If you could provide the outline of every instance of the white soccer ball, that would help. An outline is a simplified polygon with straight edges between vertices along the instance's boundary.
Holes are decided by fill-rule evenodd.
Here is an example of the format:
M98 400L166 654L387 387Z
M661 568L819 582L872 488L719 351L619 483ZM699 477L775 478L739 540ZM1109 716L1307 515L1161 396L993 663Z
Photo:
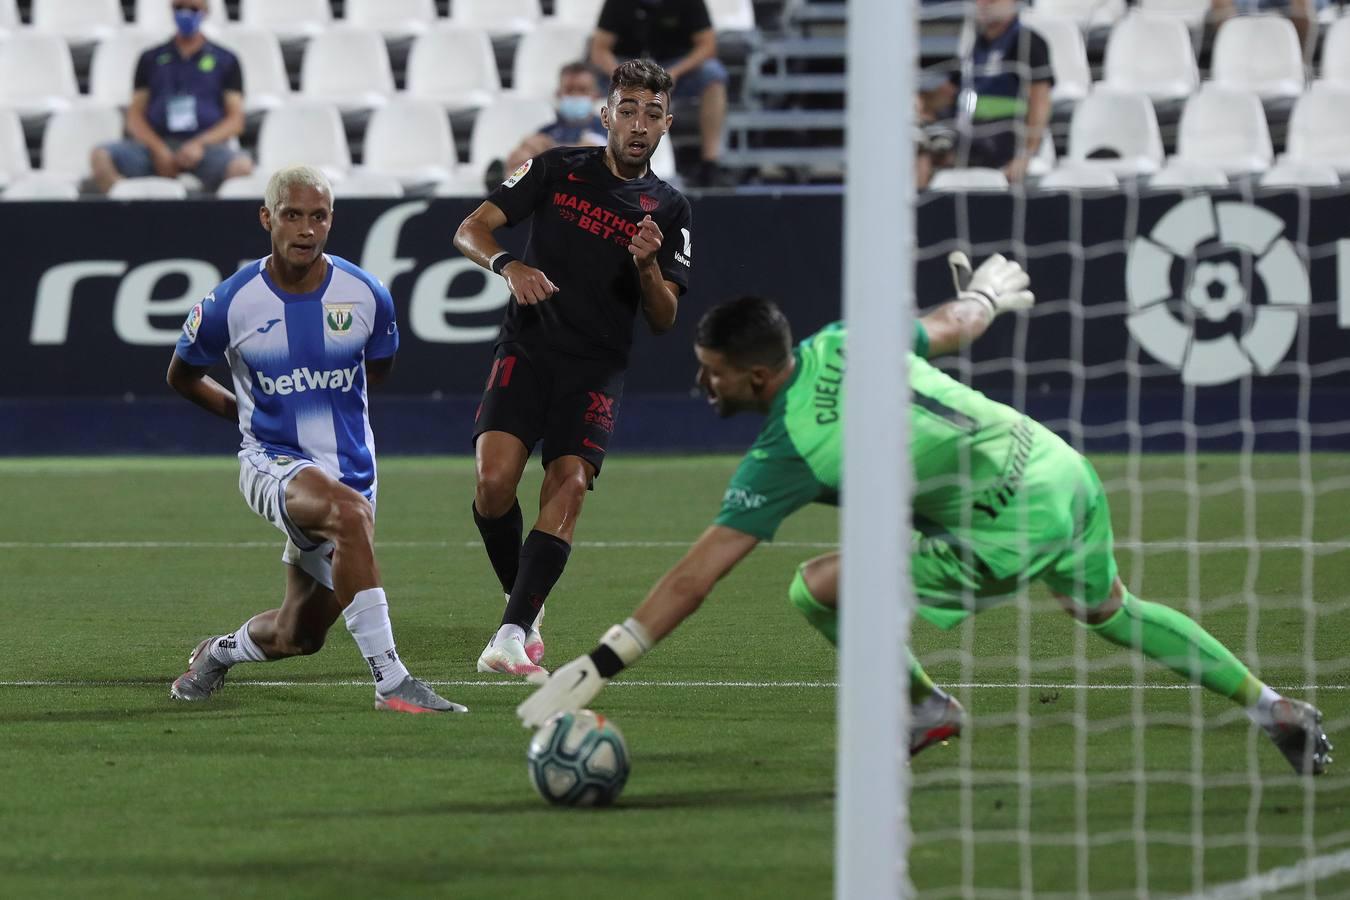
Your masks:
M629 756L623 736L612 721L590 710L582 710L574 713L561 713L548 720L531 738L527 759L531 780L540 794L552 804L570 806L605 806L614 802L624 788L630 769Z

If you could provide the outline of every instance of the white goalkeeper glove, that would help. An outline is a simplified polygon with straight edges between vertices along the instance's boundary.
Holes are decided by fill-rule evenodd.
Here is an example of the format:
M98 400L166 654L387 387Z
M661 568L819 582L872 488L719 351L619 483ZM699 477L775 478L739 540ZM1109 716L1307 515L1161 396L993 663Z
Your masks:
M1029 277L1019 264L998 254L991 255L972 273L970 260L963 251L952 251L947 258L951 272L958 299L973 299L981 302L990 310L990 319L1004 312L1030 308L1034 302L1034 295L1029 289Z
M610 627L592 654L581 656L554 671L551 677L517 707L516 713L523 726L531 729L540 727L555 715L564 712L573 712L586 708L615 674L635 662L649 649L652 643L644 627L631 617L624 624Z

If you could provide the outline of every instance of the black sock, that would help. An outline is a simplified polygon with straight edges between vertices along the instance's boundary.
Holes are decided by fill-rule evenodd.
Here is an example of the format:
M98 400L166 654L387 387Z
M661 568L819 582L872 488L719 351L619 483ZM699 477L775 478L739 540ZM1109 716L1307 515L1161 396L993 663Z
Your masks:
M520 570L502 618L502 624L514 624L528 632L549 593L562 573L570 554L571 545L553 535L533 529L526 538L520 552Z
M472 505L474 521L479 531L492 566L503 587L504 593L510 593L517 577L520 561L523 526L523 519L518 500L507 513L496 519L485 518L476 509L476 504Z

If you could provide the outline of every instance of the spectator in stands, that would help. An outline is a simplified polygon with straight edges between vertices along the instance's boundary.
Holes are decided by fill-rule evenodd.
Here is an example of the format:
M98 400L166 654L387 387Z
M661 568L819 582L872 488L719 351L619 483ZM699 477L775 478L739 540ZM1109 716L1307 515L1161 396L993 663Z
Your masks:
M557 146L604 146L607 141L607 133L598 114L598 105L602 97L595 72L584 62L572 62L562 67L559 74L559 86L556 94L558 117L554 122L524 139L507 158L505 171L514 171L527 160Z
M154 175L173 178L183 173L193 173L211 190L226 178L251 173L253 161L232 142L245 127L241 69L235 54L206 40L201 30L208 0L171 0L177 32L168 43L148 49L140 58L134 75L134 93L126 114L126 140L103 144L92 151L91 164L96 185L104 193L121 178Z
M695 186L717 186L725 183L725 175L719 165L727 107L727 70L717 58L716 38L705 0L605 0L590 44L590 62L604 73L611 73L622 60L648 57L659 63L675 80L674 98L698 101L701 142L701 165L689 180Z
M1044 39L1020 22L1016 0L975 0L974 41L945 81L919 95L919 117L927 126L928 141L919 148L916 181L922 189L933 169L957 165L1001 169L1011 182L1020 181L1039 148L1051 113L1050 91L1053 83L1048 47Z

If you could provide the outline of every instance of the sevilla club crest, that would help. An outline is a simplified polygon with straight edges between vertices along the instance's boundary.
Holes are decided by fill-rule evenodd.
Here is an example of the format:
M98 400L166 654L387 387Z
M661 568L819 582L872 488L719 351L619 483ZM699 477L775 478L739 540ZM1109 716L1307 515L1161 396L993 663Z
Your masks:
M639 203L644 212L650 213L656 210L659 205L659 201L655 198L645 194L639 195Z

